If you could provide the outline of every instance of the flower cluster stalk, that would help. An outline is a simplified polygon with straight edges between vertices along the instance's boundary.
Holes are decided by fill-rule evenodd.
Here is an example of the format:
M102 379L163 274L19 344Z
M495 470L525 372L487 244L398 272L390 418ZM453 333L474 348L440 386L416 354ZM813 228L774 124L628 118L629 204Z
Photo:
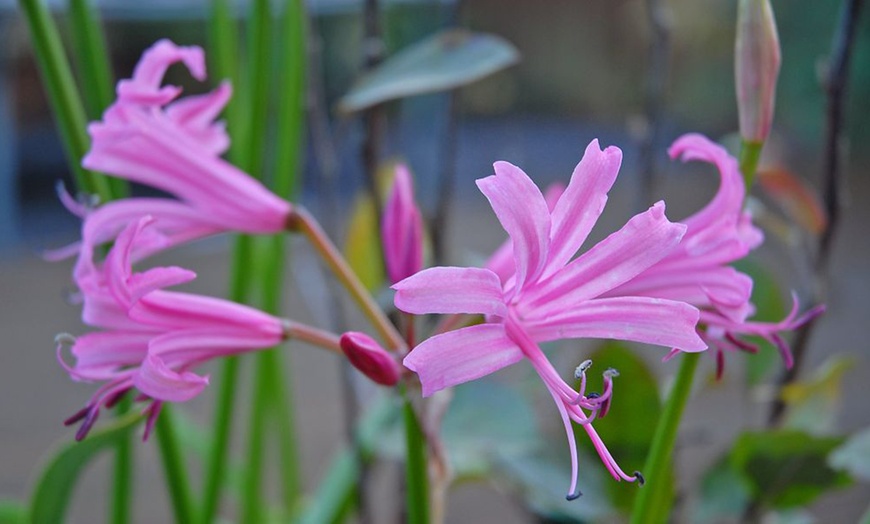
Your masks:
M174 429L172 418L173 413L171 406L163 405L161 411L161 415L157 418L155 430L160 450L160 455L164 470L168 492L175 521L180 524L194 522L195 515L190 485L186 471L181 447Z
M405 345L402 337L348 264L317 222L306 210L297 206L288 226L290 230L298 231L305 235L336 277L349 292L354 300L385 342L388 349L397 350Z
M642 524L650 522L665 522L667 518L667 492L665 480L669 470L678 428L689 396L700 355L688 353L681 356L680 367L656 428L649 453L643 470L646 474L646 483L639 493L631 515L631 524Z

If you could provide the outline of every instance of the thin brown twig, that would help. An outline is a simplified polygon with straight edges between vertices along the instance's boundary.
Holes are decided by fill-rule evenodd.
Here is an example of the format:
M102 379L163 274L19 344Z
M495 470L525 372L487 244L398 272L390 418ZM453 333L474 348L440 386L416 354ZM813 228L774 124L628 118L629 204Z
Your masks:
M826 95L826 120L822 196L828 219L827 227L821 236L815 264L815 274L818 288L823 289L827 279L834 238L838 228L841 207L842 179L840 162L842 153L843 111L850 64L854 42L855 30L863 0L844 0L833 41L832 50L823 84ZM776 390L780 393L783 388L797 379L806 356L807 348L816 322L812 319L798 330L793 348L794 365L781 376ZM779 425L783 420L786 406L779 393L772 407L768 422L769 426Z

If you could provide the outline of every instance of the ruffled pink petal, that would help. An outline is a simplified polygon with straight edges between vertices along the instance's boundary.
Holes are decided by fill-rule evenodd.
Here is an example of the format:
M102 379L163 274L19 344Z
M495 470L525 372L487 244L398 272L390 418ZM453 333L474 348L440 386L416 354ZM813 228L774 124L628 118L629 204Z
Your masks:
M143 104L149 104L162 105L170 101L180 93L181 89L174 86L160 87L166 71L173 63L182 62L187 66L194 78L201 81L206 79L205 58L202 49L194 46L188 47L180 47L166 39L162 39L146 50L136 67L132 79L119 81L117 90L119 97L122 101Z
M570 338L592 338L626 340L677 348L691 352L704 350L708 347L697 334L696 327L699 317L699 311L686 303L647 297L618 297L596 299L579 303L567 310L544 318L526 322L528 331L534 340L540 342Z
M456 330L431 337L416 347L405 357L403 364L409 369L417 373L421 381L423 397L428 396L442 389L480 378L517 362L523 358L523 353L506 335L503 327L499 324L482 324Z
M484 267L497 274L506 290L508 289L508 281L515 275L515 264L513 256L513 244L509 237L493 253L484 265ZM544 192L544 197L551 214L559 199L564 192L566 188L563 184L557 182L549 185Z
M143 362L139 371L133 378L134 386L148 396L161 401L180 402L185 402L199 395L209 383L209 379L187 371L179 373L169 368L160 357L153 355L148 355Z
M664 202L659 202L646 211L635 216L619 230L608 237L570 263L548 280L530 289L522 306L524 312L540 316L569 309L574 305L598 296L630 280L669 254L678 244L687 227L681 224L669 222L665 216Z
M225 228L252 233L275 233L283 230L291 208L289 203L270 192L262 184L234 166L205 150L197 140L169 118L159 113L144 114L131 108L118 108L118 112L123 112L129 123L120 124L107 121L90 125L89 130L92 137L92 148L82 161L83 166L162 189L192 204L213 221L222 224Z
M231 143L223 122L214 122L233 94L230 84L224 80L214 91L203 95L188 96L174 102L166 107L166 114L181 127L206 150L211 154L216 156L224 153Z
M476 181L479 188L489 201L501 224L512 240L517 279L516 288L521 289L525 284L538 278L543 271L546 263L549 243L550 217L546 201L537 186L521 169L507 162L497 162L493 165L497 174Z
M489 270L482 268L434 267L422 271L392 286L396 291L394 302L397 308L408 313L418 314L437 313L446 314L465 313L504 316L505 307L501 284L497 275Z
M179 267L172 266L153 268L144 272L134 274L127 280L127 287L129 291L130 301L135 302L152 291L181 284L192 281L197 277L195 272Z
M570 183L553 210L550 237L550 252L547 272L551 273L565 265L580 248L600 216L607 202L607 194L616 179L622 159L622 152L614 146L601 151L597 140L593 140L588 146L582 159L573 172Z

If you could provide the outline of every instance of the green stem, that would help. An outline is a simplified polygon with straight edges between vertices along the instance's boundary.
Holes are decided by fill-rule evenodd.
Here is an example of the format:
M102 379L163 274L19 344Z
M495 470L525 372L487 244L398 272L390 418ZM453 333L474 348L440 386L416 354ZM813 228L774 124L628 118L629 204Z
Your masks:
M406 443L406 496L408 524L426 524L430 521L428 489L428 461L426 441L415 412L406 392L403 390L403 419L405 431Z
M96 10L89 0L69 0L69 10L75 59L81 79L88 119L97 120L112 102L114 97L114 82L103 29ZM106 177L112 200L129 196L129 185L126 180L115 177Z
M200 516L202 524L208 524L213 521L218 509L221 489L225 473L239 373L240 358L236 356L224 358L221 365L213 432L214 436L205 470L205 482L202 506ZM234 245L229 295L230 299L239 302L245 302L247 298L251 274L249 263L251 256L251 238L246 235L238 235Z
M744 179L747 194L751 188L755 177L758 164L764 144L765 143L761 142L742 140L739 155L739 167Z
M130 521L132 475L134 455L133 450L133 435L131 431L129 434L121 436L116 446L112 486L112 497L110 515L110 522L114 524L123 524ZM128 393L120 401L116 410L116 414L119 419L129 412L132 406L132 397Z
M251 412L249 438L246 456L246 469L242 497L240 522L253 523L260 522L262 515L260 511L263 502L261 498L262 490L263 454L264 449L266 418L270 400L270 389L267 380L269 373L269 367L276 365L275 350L267 350L257 355L254 385L253 408Z
M173 414L172 407L164 404L156 422L155 428L161 460L163 465L174 516L177 523L184 524L192 522L194 517L190 485L188 480L180 445L175 434L172 420Z
M240 167L255 178L262 180L264 176L266 133L268 116L270 67L271 31L271 9L269 0L252 0L248 29L248 66L245 96L247 123L243 138L244 144L239 161Z
M303 0L286 0L281 30L281 58L279 83L281 96L279 102L278 124L276 139L277 146L275 161L274 190L276 194L291 199L295 196L297 179L296 174L299 168L299 154L302 149L302 140L305 118L306 22L306 12Z
M668 492L666 480L672 457L678 429L684 409L690 394L695 371L700 357L700 353L686 353L681 356L680 367L656 428L651 447L643 472L646 476L646 482L639 494L631 516L631 524L666 522L666 515L661 515L666 511L667 505L666 497Z
M112 196L106 178L84 170L79 163L90 147L86 129L86 120L84 108L65 54L57 28L46 6L39 0L18 0L30 30L35 54L65 149L69 165L76 179L79 189L99 196L102 202L110 200Z

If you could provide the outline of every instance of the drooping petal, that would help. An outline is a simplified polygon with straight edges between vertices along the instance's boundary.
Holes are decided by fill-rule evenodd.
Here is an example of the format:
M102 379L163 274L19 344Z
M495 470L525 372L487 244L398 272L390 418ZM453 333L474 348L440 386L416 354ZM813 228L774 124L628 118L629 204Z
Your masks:
M691 352L704 350L707 346L697 334L696 327L699 317L699 311L686 303L647 297L617 297L596 299L581 302L562 312L540 319L527 322L527 328L533 339L540 342L571 338L592 338L625 340L678 348Z
M189 371L177 372L169 368L159 356L149 354L143 362L138 372L133 378L134 386L148 396L161 401L180 402L185 402L199 395L209 383L208 377L203 377Z
M523 358L523 353L506 335L503 327L499 324L484 324L463 328L431 337L416 347L405 357L403 364L409 369L416 372L421 380L423 397L428 396L442 389L482 377L515 363Z
M215 121L231 97L232 91L230 83L224 80L214 91L201 95L187 96L176 101L166 107L167 116L185 130L188 136L195 139L200 146L213 155L221 155L227 150L230 144L230 140L224 123Z
M476 181L479 188L488 200L501 224L512 240L517 279L515 287L519 290L528 282L533 281L541 275L547 260L550 226L550 216L546 201L537 186L521 169L507 162L497 162L493 165L497 174Z
M607 202L607 194L616 179L622 159L622 151L615 147L609 147L601 151L597 140L593 140L587 147L583 157L573 172L570 183L553 210L550 237L550 253L548 263L548 273L552 273L566 264L580 248L601 214Z
M397 308L408 313L418 314L437 313L446 314L465 313L504 316L505 308L501 284L497 275L489 270L481 268L435 267L422 271L392 286L396 293L394 301Z
M659 202L646 211L635 216L618 231L612 234L585 253L570 263L548 280L531 288L522 307L525 312L544 315L551 311L561 311L569 308L573 305L598 296L628 281L669 254L679 242L686 230L686 226L668 221L665 215L664 202Z

